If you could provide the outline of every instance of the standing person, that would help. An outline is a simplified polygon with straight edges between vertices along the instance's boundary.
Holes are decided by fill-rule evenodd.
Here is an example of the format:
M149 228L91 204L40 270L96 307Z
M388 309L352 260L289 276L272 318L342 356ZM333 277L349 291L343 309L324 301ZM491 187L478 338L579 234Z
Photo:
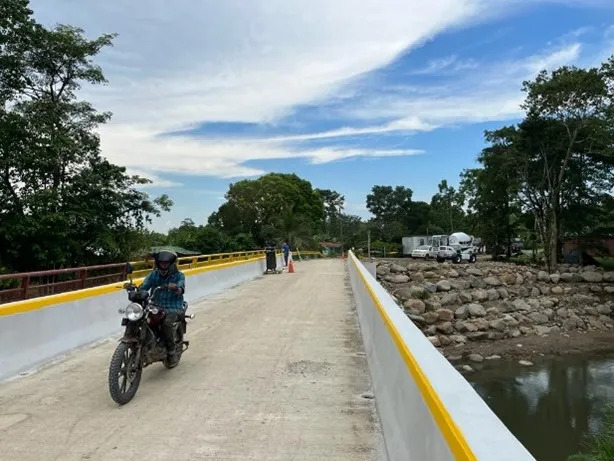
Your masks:
M282 245L282 249L284 257L284 266L287 267L288 265L289 256L290 250L289 245L284 241Z

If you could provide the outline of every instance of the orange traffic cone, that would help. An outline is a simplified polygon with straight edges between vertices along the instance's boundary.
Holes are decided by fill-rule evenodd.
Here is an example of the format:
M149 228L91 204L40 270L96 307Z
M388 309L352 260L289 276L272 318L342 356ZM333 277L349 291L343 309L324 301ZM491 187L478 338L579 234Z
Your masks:
M293 263L291 256L288 262L288 272L291 273L295 273Z

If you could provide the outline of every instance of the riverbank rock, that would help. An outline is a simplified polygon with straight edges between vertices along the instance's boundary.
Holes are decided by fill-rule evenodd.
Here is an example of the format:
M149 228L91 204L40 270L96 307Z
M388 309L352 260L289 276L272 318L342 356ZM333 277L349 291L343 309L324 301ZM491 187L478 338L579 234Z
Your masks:
M418 328L438 347L444 348L476 341L495 341L506 338L518 338L526 336L549 336L562 333L614 330L614 272L605 272L599 268L561 265L552 273L530 266L518 266L501 262L481 262L479 256L476 264L439 264L428 261L414 261L409 264L400 259L388 260L376 260L376 273L379 280Z

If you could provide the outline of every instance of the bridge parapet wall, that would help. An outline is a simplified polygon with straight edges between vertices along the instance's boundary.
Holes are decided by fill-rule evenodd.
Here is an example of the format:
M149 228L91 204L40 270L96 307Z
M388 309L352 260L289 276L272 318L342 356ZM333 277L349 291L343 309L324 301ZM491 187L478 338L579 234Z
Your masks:
M0 305L0 379L5 379L26 371L75 349L107 338L121 331L121 317L118 313L118 308L129 303L121 282L71 292ZM231 262L215 265L184 270L186 277L186 300L191 303L262 275L265 269L265 258L258 255L251 259ZM144 278L134 280L139 284ZM281 266L281 256L277 263Z
M350 252L347 262L374 390L377 407L389 460L456 460L513 461L534 460L531 455L504 425L463 377L430 342L397 305L393 299L356 257Z

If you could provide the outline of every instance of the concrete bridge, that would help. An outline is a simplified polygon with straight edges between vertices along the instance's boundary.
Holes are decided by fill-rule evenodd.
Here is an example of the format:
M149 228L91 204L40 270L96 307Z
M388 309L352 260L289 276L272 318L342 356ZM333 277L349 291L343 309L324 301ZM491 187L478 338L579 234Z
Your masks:
M125 293L118 284L0 305L0 456L1 460L231 460L476 460L519 461L533 459L460 375L410 321L360 261L350 254L348 260L315 260L296 264L296 273L262 277L265 261L260 257L187 270L187 297L196 316L187 328L191 345L178 367L170 371L157 364L146 368L135 400L120 408L108 396L107 368L121 330L117 308L128 303Z

